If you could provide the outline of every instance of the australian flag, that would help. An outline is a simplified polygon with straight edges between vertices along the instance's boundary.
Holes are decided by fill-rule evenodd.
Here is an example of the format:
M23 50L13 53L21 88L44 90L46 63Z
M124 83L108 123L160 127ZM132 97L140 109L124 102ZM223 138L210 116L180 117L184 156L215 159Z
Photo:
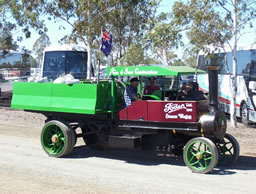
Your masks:
M103 30L102 33L102 43L101 50L107 57L110 54L112 46L112 36L107 30Z

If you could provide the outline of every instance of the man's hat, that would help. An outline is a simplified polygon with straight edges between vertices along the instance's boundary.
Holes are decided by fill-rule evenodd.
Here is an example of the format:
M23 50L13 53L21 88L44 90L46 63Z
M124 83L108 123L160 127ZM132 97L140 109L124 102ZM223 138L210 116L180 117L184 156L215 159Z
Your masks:
M148 79L150 80L156 80L156 77L153 77L153 76Z
M132 79L131 77L130 83L135 82L139 82L139 79L137 77L133 77Z

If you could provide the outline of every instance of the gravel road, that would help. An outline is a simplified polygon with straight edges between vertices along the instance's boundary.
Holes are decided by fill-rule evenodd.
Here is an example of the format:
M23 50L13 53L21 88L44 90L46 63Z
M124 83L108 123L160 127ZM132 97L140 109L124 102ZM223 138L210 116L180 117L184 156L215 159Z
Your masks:
M238 139L241 149L241 155L236 164L230 167L217 166L212 173L204 175L192 173L185 165L182 158L177 158L158 155L146 152L138 152L111 150L103 151L97 151L82 147L83 142L78 140L77 147L73 150L72 154L65 158L54 158L48 157L41 147L40 140L40 133L45 119L42 115L20 111L0 109L0 193L92 193L185 193L256 193L255 185L256 169L256 151L255 147L256 137L256 128L245 128L241 125L236 129L229 128L228 131Z

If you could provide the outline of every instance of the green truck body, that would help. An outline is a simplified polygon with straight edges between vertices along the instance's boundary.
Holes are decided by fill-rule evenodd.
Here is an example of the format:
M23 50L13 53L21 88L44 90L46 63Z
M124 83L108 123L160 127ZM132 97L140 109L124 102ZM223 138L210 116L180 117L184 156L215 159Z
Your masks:
M100 82L99 84L93 83L84 83L68 85L68 84L41 83L30 83L20 82L14 83L13 88L13 97L11 107L16 109L20 109L40 111L62 112L69 113L90 114L94 114L108 112L110 103L107 99L111 99L111 93L110 91L111 87L110 83L106 81L107 82Z

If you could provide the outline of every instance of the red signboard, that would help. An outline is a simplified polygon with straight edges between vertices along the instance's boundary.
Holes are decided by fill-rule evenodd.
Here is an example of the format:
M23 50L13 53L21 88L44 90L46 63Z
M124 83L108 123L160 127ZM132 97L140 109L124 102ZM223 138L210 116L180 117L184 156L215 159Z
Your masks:
M163 122L197 122L200 115L208 110L208 101L164 101L142 100L138 100L128 107L124 109L119 112L119 116L120 120L139 120Z
M173 101L148 101L148 120L151 121L173 122L195 122L197 117L196 112L196 102L192 101L191 102Z

